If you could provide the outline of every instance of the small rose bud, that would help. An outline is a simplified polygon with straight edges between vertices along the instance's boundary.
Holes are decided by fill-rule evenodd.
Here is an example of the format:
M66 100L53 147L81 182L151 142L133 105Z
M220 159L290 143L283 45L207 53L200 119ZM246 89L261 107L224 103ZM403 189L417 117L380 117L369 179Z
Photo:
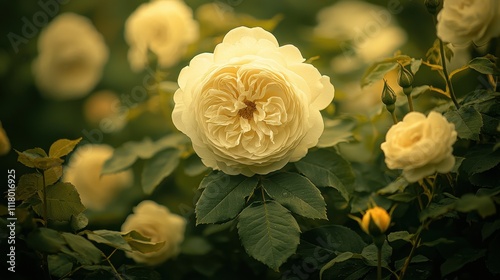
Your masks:
M383 89L381 98L383 103L388 106L391 105L393 105L396 101L396 95L393 89L388 85L386 80L384 80L384 87Z
M411 92L413 82L414 78L412 73L404 67L401 64L399 69L398 76L398 81L397 79L398 84L402 87L406 95L407 93L408 95L407 91ZM409 89L410 90L405 90L405 89Z
M441 0L425 0L424 3L424 4L426 7L428 12L433 15L436 15L441 4Z
M367 233L373 236L378 236L385 232L388 228L390 224L391 218L387 211L383 208L376 206L376 207L369 209L364 215L361 221L360 225L363 230Z

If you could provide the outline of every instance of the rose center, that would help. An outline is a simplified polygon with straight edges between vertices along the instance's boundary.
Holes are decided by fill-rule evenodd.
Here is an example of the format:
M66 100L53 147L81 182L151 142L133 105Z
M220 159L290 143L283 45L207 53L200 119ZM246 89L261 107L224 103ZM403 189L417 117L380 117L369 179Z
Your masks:
M244 108L243 108L238 111L238 115L244 118L249 120L252 119L253 115L253 114L256 110L256 104L253 102L246 100L245 99L244 104L248 106Z

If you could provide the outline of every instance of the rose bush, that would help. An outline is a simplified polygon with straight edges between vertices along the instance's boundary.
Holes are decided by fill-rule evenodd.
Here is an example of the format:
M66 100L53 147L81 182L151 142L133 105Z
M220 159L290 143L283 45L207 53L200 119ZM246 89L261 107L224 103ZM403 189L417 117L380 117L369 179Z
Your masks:
M184 238L186 223L185 219L178 215L172 213L164 206L160 205L153 201L145 200L138 204L134 209L134 213L128 216L122 226L121 231L126 232L134 230L151 239L152 242L161 242L165 241L164 245L159 250L147 253L135 252L127 252L127 256L139 263L143 263L151 266L160 264L168 259L177 255L180 251L180 245Z
M500 2L496 0L461 0L451 1L444 1L442 10L438 13L437 33L438 37L444 41L454 44L461 45L468 44L473 41L476 45L481 45L485 44L492 38L500 35Z
M175 126L181 131L191 138L194 149L206 166L232 175L241 174L248 176L255 174L265 174L282 168L286 163L296 161L305 156L309 148L316 145L324 127L323 120L320 111L329 105L334 95L334 89L328 76L322 76L314 66L307 64L298 49L291 45L279 46L275 36L261 28L238 27L230 31L212 53L199 54L191 60L190 64L181 71L178 81L180 87L174 94L175 105L172 116Z
M94 27L89 19L73 13L65 13L56 17L40 34L38 41L38 46L39 56L33 61L32 68L35 77L35 81L38 87L46 97L63 100L79 98L89 93L99 81L102 75L103 68L108 58L108 50L103 37Z
M102 168L105 161L113 155L113 148L107 145L101 144L90 144L78 148L71 157L62 179L64 181L72 183L78 191L82 203L86 208L96 210L102 210L108 205L120 190L132 186L133 180L133 174L131 170L128 170L112 174L101 175Z
M148 50L152 51L157 57L159 66L168 67L177 63L185 52L188 45L194 42L198 37L198 24L193 18L193 11L182 0L158 0L142 4L130 15L125 24L125 37L127 42L130 46L128 57L132 70L137 71L144 69L148 63Z
M450 123L439 113L432 111L427 117L423 114L418 112L411 112L406 115L402 121L392 126L387 133L385 142L380 145L385 155L385 161L389 169L403 169L403 175L407 181L414 182L435 172L445 173L451 171L455 163L455 159L452 153L453 149L452 146L457 138L457 132L455 131L454 124Z

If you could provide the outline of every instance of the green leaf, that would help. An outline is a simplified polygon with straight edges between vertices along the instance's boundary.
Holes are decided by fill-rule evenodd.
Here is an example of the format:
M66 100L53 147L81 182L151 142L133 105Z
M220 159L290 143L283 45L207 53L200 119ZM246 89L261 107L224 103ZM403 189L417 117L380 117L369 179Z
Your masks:
M73 262L66 255L62 254L52 254L47 256L48 268L51 275L60 278L69 274L71 271L73 267Z
M381 189L378 190L377 193L382 195L386 194L390 194L400 191L398 192L403 192L410 183L403 177L398 177L397 179L389 184L385 187Z
M398 55L394 57L382 60L371 65L365 72L361 80L361 86L363 87L383 79L386 74L397 67L399 63L405 64L411 62L411 57L404 55Z
M89 241L83 237L79 235L72 234L70 233L64 232L61 234L65 240L70 248L79 256L78 261L82 264L96 264L100 262L102 257L103 253L97 248Z
M448 120L450 122L454 123L459 138L466 139L479 140L479 136L483 122L481 114L472 106L463 106L458 110L454 109L445 113L444 115Z
M300 229L296 221L287 209L276 202L272 201L265 201L261 204L255 203L244 209L239 216L238 231L241 241L248 254L269 267L277 271L282 264L295 252L299 242Z
M432 241L424 242L422 242L420 246L434 247L435 246L442 244L450 244L454 243L454 241L443 237L436 239Z
M160 183L165 178L171 174L179 164L180 151L173 148L169 148L155 154L151 159L146 160L142 173L142 187L145 194L151 194Z
M76 216L86 209L81 203L78 193L75 188L71 183L63 182L56 183L58 184L48 186L45 190L46 192L47 206L47 218L51 220L65 221L69 221L72 216ZM39 215L43 215L43 208L42 204L35 205L33 208Z
M59 158L68 154L69 154L82 139L81 137L79 138L74 140L62 139L58 140L53 143L49 149L49 153L48 156L52 158Z
M377 266L377 259L378 249L375 244L370 244L364 248L361 254L365 260L368 265L373 266ZM384 267L388 268L388 263L390 262L390 258L392 254L392 247L385 241L382 246L382 267Z
M158 251L161 248L165 246L165 241L161 242L152 242L149 240L151 239L144 236L138 232L134 230L124 234L123 237L127 242L130 246L132 250L138 251L142 253L146 253Z
M321 148L332 147L339 143L352 141L353 135L352 131L355 126L355 121L348 119L344 119L338 118L340 119L325 119L325 125L323 133L319 139L317 147Z
M156 271L151 268L140 266L134 266L122 265L121 267L116 270L121 274L121 275L124 280L161 280L162 276Z
M360 259L363 257L359 254L355 254L351 252L344 252L338 255L333 259L323 266L320 271L320 279L322 279L323 273L327 270L334 266L336 264L347 261L348 260L354 258Z
M485 74L496 75L496 76L500 75L500 71L496 65L496 64L492 62L492 61L485 57L477 57L473 59L468 63L469 67L475 70L480 73Z
M86 215L83 212L76 215L77 216L72 215L70 220L70 224L71 228L75 231L79 231L86 227L88 224L88 219Z
M481 232L482 239L484 240L491 236L493 233L499 230L500 230L500 219L497 219L496 221L490 222L484 224L482 229Z
M26 166L31 168L35 168L35 166L34 159L47 157L47 156L46 152L42 149L37 147L38 148L31 149L21 152L15 150L18 155L18 161Z
M415 75L418 71L422 63L422 59L412 59L410 68L412 73Z
M314 255L326 255L337 254L340 252L346 252L361 253L364 247L367 245L357 233L351 229L340 225L329 225L312 229L303 233L301 236L301 240L298 252L305 257L314 257Z
M412 92L411 90L411 95L413 98L417 98L422 94L429 90L430 88L431 87L427 85L423 85L421 86L413 87Z
M432 219L437 218L444 215L454 209L456 199L446 198L441 200L437 203L432 203L420 213L420 221L424 221L427 219Z
M44 173L45 181L45 185L49 186L55 183L60 179L63 174L63 169L62 165L57 165L43 171Z
M268 177L262 181L262 185L268 195L287 208L291 211L302 216L314 219L327 219L326 212L326 205L320 191L306 178L296 173L283 172Z
M38 251L53 254L59 252L66 243L65 239L61 235L60 233L52 229L46 228L37 228L29 233L26 240L27 245L31 248Z
M455 202L455 210L462 212L466 212L477 211L479 215L483 218L492 215L496 214L496 208L495 204L491 198L487 196L477 196L473 194L464 194L460 199Z
M235 217L240 213L244 206L246 201L246 197L250 196L253 192L259 181L254 177L246 177L242 175L236 176L230 176L220 172L212 172L201 181L200 186L203 191L196 205L196 224L217 223L226 221Z
M465 265L469 263L479 259L485 256L486 251L485 249L481 250L469 248L470 247L465 247L458 252L447 258L440 268L441 272L441 276L443 277L462 268Z
M500 150L493 150L493 145L478 145L469 149L466 155L464 160L461 165L461 169L470 176L487 171L497 166L500 162Z
M132 251L132 248L127 241L123 236L124 234L120 232L108 230L97 230L93 231L86 231L87 238L98 243L102 243L115 248L126 251Z
M134 164L139 159L148 159L153 157L160 151L170 148L179 148L179 146L189 141L189 139L184 135L180 133L168 135L154 142L149 138L144 138L141 142L130 141L115 149L113 155L104 164L101 173L104 174L114 173L125 170Z
M393 242L397 240L402 240L408 242L410 242L414 235L409 233L408 231L398 231L396 232L391 232L387 237L387 238L389 242Z
M348 161L347 161L334 151L325 149L318 149L320 150L311 151L302 159L294 164L299 171L307 177L317 186L333 187L338 191L347 202L353 190L354 179L355 180L354 174Z
M43 178L41 174L35 173L25 174L20 177L16 190L16 200L20 200L22 201L26 200L37 193L38 191L43 190Z

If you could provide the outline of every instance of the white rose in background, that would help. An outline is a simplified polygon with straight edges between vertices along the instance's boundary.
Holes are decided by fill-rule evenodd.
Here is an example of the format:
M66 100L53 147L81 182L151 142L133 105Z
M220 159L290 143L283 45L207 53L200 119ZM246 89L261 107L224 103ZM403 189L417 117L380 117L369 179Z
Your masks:
M188 66L181 70L178 81L180 87L174 94L175 105L172 116L175 126L181 131L191 138L194 149L206 166L219 170L231 175L242 174L249 176L256 174L265 174L280 169L289 162L297 161L306 155L308 148L315 146L324 129L323 119L320 110L325 108L333 101L334 89L328 76L322 76L316 68L310 64L305 63L300 51L293 45L280 46L273 35L261 28L238 27L228 32L221 43L217 45L213 53L203 53L193 58Z
M398 26L391 13L385 8L362 1L348 0L350 1L340 1L319 11L317 15L317 21L318 23L313 32L316 37L332 39L340 43L340 47L341 53L332 59L331 64L333 70L337 73L347 73L362 69L368 64L385 57L392 56L394 52L406 42L407 38L406 32Z
M196 41L199 35L198 26L197 22L193 18L193 10L180 0L158 0L142 4L130 15L125 24L125 38L130 47L128 54L128 59L133 71L139 71L145 68L148 63L148 50L152 51L157 57L158 64L162 67L169 67L177 63L185 53L188 45Z
M160 205L153 201L145 200L140 203L133 209L134 213L129 215L121 227L121 232L128 232L134 230L151 239L152 242L165 242L163 247L156 251L147 253L135 252L127 252L126 255L138 263L146 264L151 266L160 264L169 259L178 255L180 251L180 245L184 239L186 220L180 216L172 213L164 206Z
M403 169L403 175L408 182L415 182L424 177L432 174L436 172L443 173L450 172L455 163L455 159L452 153L454 144L457 138L457 132L455 131L454 124L448 122L446 118L439 113L431 111L427 117L423 114L418 112L411 112L406 115L402 121L392 126L387 133L385 142L380 145L385 155L385 161L389 169Z
M62 181L69 182L73 184L78 192L82 203L86 208L94 210L101 210L105 208L122 189L130 187L133 183L133 174L131 170L122 171L117 173L101 175L102 167L105 161L111 157L113 153L113 148L107 145L101 144L89 144L80 147L72 154L63 176Z
M38 41L38 49L39 55L33 62L32 67L36 83L39 88L46 97L56 99L74 99L79 98L89 93L101 79L103 68L108 58L108 50L103 37L94 27L89 19L73 13L65 13L56 17L40 34Z
M351 113L367 113L373 110L378 110L381 104L380 97L383 81L364 88L360 87L359 82L364 70L371 64L380 59L392 56L407 40L407 34L397 23L391 12L383 7L362 1L350 0L337 2L320 10L317 15L317 23L312 34L316 37L331 40L338 43L338 54L333 57L330 62L330 67L338 79L338 83L336 83L338 107L339 111ZM396 84L395 74L391 74L386 78L390 84ZM395 86L395 91L400 90L400 86Z
M443 41L458 45L465 45L471 42L479 46L487 44L490 39L500 35L500 1L496 0L445 0L442 8L437 17L437 35Z

